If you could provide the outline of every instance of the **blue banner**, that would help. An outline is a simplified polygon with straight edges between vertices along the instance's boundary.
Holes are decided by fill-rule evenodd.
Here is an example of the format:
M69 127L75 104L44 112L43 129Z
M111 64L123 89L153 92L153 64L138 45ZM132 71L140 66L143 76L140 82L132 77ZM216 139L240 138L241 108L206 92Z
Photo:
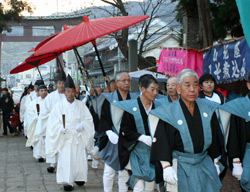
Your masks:
M208 73L212 74L215 78L217 83L237 81L246 78L248 70L250 69L250 50L245 38L246 37L231 42L220 44L222 45L215 46L204 52L203 53L203 73Z

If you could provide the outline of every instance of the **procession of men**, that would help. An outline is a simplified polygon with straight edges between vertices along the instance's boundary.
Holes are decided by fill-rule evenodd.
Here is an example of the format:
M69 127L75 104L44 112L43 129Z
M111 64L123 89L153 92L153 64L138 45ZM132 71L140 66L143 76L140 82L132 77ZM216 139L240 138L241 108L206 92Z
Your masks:
M97 169L99 160L104 163L103 178L103 192L114 192L114 180L118 174L118 192L125 192L131 190L135 192L171 191L188 192L218 192L222 190L222 181L228 169L232 169L232 175L239 180L242 191L250 191L250 114L249 110L250 95L227 102L225 98L221 93L214 90L215 81L212 75L206 74L199 78L196 72L190 69L184 69L177 76L169 77L166 83L167 95L159 94L159 83L153 75L144 75L140 77L138 85L140 92L130 93L131 81L129 72L118 72L115 76L112 92L104 93L95 91L95 98L88 91L84 98L80 97L79 86L74 84L73 79L61 70L56 83L56 90L51 89L49 93L43 80L36 81L34 87L31 83L25 90L20 102L20 120L23 124L24 134L27 138L26 146L33 149L33 157L40 163L46 162L48 165L47 172L55 175L57 184L63 185L64 191L72 191L77 186L84 186L88 179L88 155L95 163L91 166ZM246 85L250 90L250 72L248 72Z

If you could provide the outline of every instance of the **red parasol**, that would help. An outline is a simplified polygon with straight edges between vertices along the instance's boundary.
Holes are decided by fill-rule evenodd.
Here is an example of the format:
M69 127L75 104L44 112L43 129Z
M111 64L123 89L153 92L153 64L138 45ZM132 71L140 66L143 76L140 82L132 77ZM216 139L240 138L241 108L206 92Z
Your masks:
M52 39L60 33L62 32L57 32L59 33L56 33L43 40L34 48L33 48L27 52L33 52L38 50L39 48ZM69 26L65 25L63 26L64 30L68 29L68 27Z
M34 65L24 62L20 64L11 70L10 73L11 74L19 73L33 68L36 67Z
M19 73L33 68L37 67L39 73L41 77L42 80L42 77L38 67L39 66L52 60L56 58L57 56L54 54L49 54L45 55L39 56L39 59L33 61L27 62L26 61L22 63L16 67L11 70L10 73L11 74ZM27 60L29 60L30 57L32 59L34 54L31 55L31 56L26 59Z
M147 19L150 16L144 15L142 16L132 16L114 17L97 19L89 20L87 16L83 16L83 22L78 25L74 27L70 28L63 33L63 32L58 35L45 44L36 51L35 56L51 53L63 52L68 50L73 49L74 46L77 47L87 43L98 38L120 30L129 27Z
M28 51L29 52L34 52L35 50L35 48L33 48Z
M106 75L95 44L95 39L106 35L126 28L136 24L145 20L150 17L146 15L141 16L130 16L116 17L97 19L89 20L87 16L83 17L84 22L80 23L80 24L67 30L62 32L38 49L34 54L36 56L51 53L58 53L73 49L77 52L76 47L80 46L89 42L92 41L94 47L97 54L98 59L106 82L109 89L109 86ZM79 57L79 53L76 53L76 56ZM78 58L81 62L84 65L80 58Z

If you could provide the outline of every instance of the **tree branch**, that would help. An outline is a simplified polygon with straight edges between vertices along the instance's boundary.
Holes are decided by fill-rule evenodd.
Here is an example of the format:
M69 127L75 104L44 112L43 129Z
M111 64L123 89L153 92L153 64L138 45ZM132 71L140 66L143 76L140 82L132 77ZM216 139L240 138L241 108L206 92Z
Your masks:
M105 3L106 3L118 8L117 4L111 2L107 0L100 0L103 1Z

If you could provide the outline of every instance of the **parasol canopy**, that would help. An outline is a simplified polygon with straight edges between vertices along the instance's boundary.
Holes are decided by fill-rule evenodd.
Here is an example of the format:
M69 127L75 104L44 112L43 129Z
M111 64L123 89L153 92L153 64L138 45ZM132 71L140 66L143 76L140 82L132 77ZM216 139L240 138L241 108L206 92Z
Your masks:
M52 39L60 33L62 32L58 32L58 33L53 34L47 38L46 38L39 43L36 47L29 50L28 52L33 52L38 50L39 48ZM68 29L68 27L69 26L65 25L63 26L64 30Z
M140 16L130 16L114 17L97 19L89 20L87 16L83 16L83 22L76 26L68 29L62 32L42 46L35 52L35 56L41 55L49 53L54 53L63 52L85 44L98 38L109 34L129 27L145 20L150 17L146 15Z
M33 61L27 62L26 61L22 63L16 67L11 70L10 73L11 74L19 73L33 68L37 67L50 61L56 58L56 55L52 54L46 54L48 55L39 56L39 59L35 58L37 59L36 61L33 57ZM30 57L32 61L32 59L33 53L31 56L26 59L27 60L29 60Z
M54 54L63 52L69 50L74 49L77 59L82 65L87 76L89 80L89 76L87 70L77 50L77 46L78 47L87 43L91 41L95 49L97 57L98 58L103 75L109 91L110 89L109 83L100 57L97 49L95 39L109 34L126 28L136 24L150 17L146 15L141 16L131 16L115 17L96 19L91 20L86 16L83 17L83 22L76 26L66 30L62 32L52 39L39 48L34 54L34 56L44 55L45 54L54 53Z

